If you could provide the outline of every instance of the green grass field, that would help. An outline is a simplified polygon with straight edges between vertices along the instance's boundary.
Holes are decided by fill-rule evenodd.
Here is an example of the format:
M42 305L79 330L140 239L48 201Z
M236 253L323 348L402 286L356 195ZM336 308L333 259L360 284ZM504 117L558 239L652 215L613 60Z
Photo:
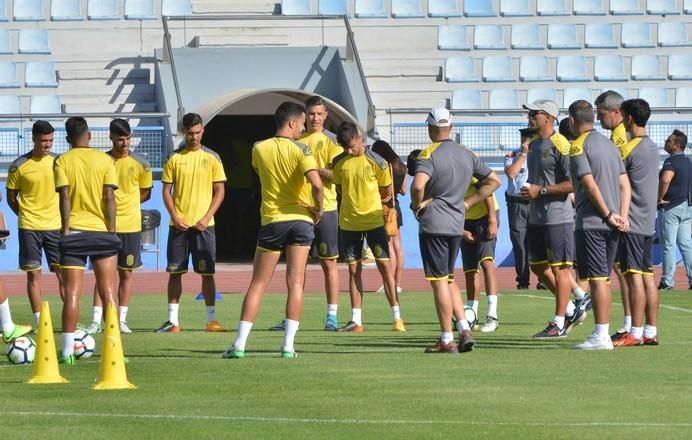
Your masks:
M278 356L283 334L264 330L282 318L284 295L268 295L242 360L221 360L220 353L234 340L234 333L207 334L202 331L205 319L203 304L186 293L181 306L182 334L155 334L151 331L167 318L164 296L142 295L132 299L128 320L135 333L123 336L129 378L139 389L131 391L93 391L91 387L97 379L102 335L97 335L97 356L60 371L72 383L63 385L26 385L33 368L10 365L4 357L0 363L0 378L3 403L0 410L2 438L96 439L103 438L324 438L335 439L374 438L657 438L689 438L692 428L692 292L663 292L659 329L660 347L620 348L610 352L578 352L571 349L592 331L591 317L566 340L546 343L530 341L529 336L543 328L552 314L553 302L546 292L507 292L500 297L500 329L490 336L477 333L477 349L462 355L425 355L422 350L439 336L430 293L404 293L401 302L408 333L391 333L389 312L383 294L366 295L364 314L365 334L339 334L322 332L324 297L307 295L304 317L295 345L300 357L289 361ZM231 329L236 327L242 296L228 294L217 306L220 322ZM16 322L30 321L26 298L11 298ZM50 297L54 329L60 329L60 299ZM346 293L341 298L340 321L351 317ZM621 323L621 310L615 303L612 329ZM90 317L90 303L82 302L83 323ZM481 315L485 310L484 297L481 301ZM56 345L60 347L60 335L56 333Z

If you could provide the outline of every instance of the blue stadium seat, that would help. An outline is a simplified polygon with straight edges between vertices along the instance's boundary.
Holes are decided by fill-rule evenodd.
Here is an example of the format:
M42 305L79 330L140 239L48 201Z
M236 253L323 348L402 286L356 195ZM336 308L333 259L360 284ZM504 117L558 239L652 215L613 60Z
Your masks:
M50 62L27 62L25 68L25 83L26 87L58 87L56 72L54 63Z
M445 80L448 82L475 82L479 80L475 72L475 62L473 58L469 56L463 56L461 57L451 57L446 59L445 66Z
M500 16L514 17L531 16L534 15L529 3L529 0L501 0L500 5Z
M33 114L57 114L62 113L60 97L55 95L40 95L38 96L32 96L30 103L30 113Z
M597 81L627 81L627 76L624 69L624 64L622 56L618 55L600 55L595 57L594 66L594 79Z
M349 14L348 4L347 0L319 0L318 5L318 15L344 15L348 16Z
M130 20L149 20L157 18L154 11L154 4L153 0L125 0L125 19Z
M668 55L668 78L672 80L692 80L692 55Z
M682 107L692 107L692 88L676 88L675 102L675 106L679 108Z
M642 15L644 12L640 5L640 0L610 0L610 13L613 15Z
M606 15L606 11L604 7L603 0L574 0L573 6L574 14L577 15Z
M540 16L555 16L570 15L570 12L567 8L565 4L565 0L537 0L536 2L537 14Z
M576 25L572 24L550 24L548 27L548 48L553 49L578 49L581 47L577 37Z
M312 15L312 8L310 0L282 0L281 5L281 9L282 15Z
M458 6L457 0L428 0L428 13L430 17L460 17L461 15Z
M686 23L682 22L663 22L658 24L658 44L663 47L672 46L689 46L691 43L688 38L687 27Z
M10 36L8 30L4 28L0 28L0 54L12 54L13 52L11 45Z
M470 46L468 42L467 29L465 25L440 25L438 28L438 49L443 50L470 50Z
M162 0L162 16L185 16L192 15L192 0Z
M647 0L646 5L647 13L653 15L675 15L680 14L680 10L677 6L677 0Z
M528 82L535 81L552 81L554 78L550 73L547 56L522 56L520 60L519 80Z
M487 56L483 58L483 67L482 80L488 82L497 82L514 81L515 79L512 70L512 59L508 56Z
M527 90L527 94L526 103L531 103L537 100L541 100L542 99L557 102L555 89L549 88L531 88Z
M476 25L474 29L474 49L504 49L506 48L502 26L498 25Z
M578 100L585 100L591 103L593 103L592 89L588 88L566 88L563 92L563 107L566 108L572 103Z
M420 0L392 0L391 5L392 17L397 18L412 18L425 17L421 7Z
M480 90L476 89L468 89L464 90L455 90L452 92L451 105L451 110L478 110L482 108L482 103Z
M668 107L667 89L662 88L643 87L639 89L639 98L644 100L648 102L651 107Z
M559 56L557 62L557 80L563 82L586 81L590 81L591 77L587 74L586 59L582 56Z
M87 9L87 18L90 20L117 20L121 18L118 14L117 4L116 0L88 0Z
M517 91L514 89L492 89L489 94L489 98L488 109L518 109L519 107Z
M19 96L0 95L0 114L22 114L21 104L21 100Z
M656 46L652 34L652 25L648 23L628 22L622 24L621 33L621 42L623 47L628 48L651 48Z
M683 6L683 10L685 14L692 14L692 0L684 0Z
M51 52L50 46L48 40L48 31L45 29L22 29L19 31L18 46L18 52L21 54L50 54Z
M540 28L539 28L538 24L513 24L511 28L511 40L510 44L512 49L545 49L545 44L541 38Z
M17 88L21 86L18 79L17 72L16 63L4 61L0 61L0 88Z
M45 17L43 9L43 0L14 0L13 13L14 21L41 21L45 20Z
M631 77L635 80L662 80L666 78L661 65L661 61L659 57L655 55L633 55L631 63Z
M7 0L0 0L0 22L4 22L9 21L9 18L7 14Z
M616 39L613 25L609 23L603 24L595 24L589 23L585 25L584 39L585 37L585 48L617 48L618 46Z
M379 18L386 17L386 12L384 2L384 0L355 0L355 16L358 18Z
M80 21L84 19L81 13L81 0L51 0L51 20L56 21Z
M494 8L493 0L464 0L464 16L469 17L493 17L497 15Z

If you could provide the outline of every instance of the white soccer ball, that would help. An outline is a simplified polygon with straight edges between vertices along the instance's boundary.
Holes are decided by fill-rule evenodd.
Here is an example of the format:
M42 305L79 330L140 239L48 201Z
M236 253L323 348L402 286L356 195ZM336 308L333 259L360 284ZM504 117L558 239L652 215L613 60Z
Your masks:
M10 363L18 365L23 365L32 363L35 359L36 345L33 339L27 336L24 336L17 338L7 346L6 353Z
M92 357L94 353L96 346L95 340L92 335L83 330L78 330L75 332L74 345L74 354L77 359L86 359Z
M473 329L473 328L477 322L477 317L472 307L468 306L465 306L464 309L465 317L468 323L469 327Z

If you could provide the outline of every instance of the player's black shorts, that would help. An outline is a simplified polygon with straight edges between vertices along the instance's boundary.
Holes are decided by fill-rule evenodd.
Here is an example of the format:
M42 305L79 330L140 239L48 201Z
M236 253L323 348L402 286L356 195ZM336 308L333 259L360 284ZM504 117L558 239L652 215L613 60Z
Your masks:
M59 241L60 263L61 268L76 269L84 269L87 261L88 256L92 261L110 257L117 255L121 246L120 238L115 233L107 232L85 231L78 231L72 230L69 235L62 235Z
M456 260L458 255L462 240L461 236L448 236L428 234L419 234L419 244L424 268L425 278L430 281L445 280L453 279Z
M40 231L24 229L18 229L19 245L19 266L22 271L31 271L40 270L42 266L42 252L45 253L47 262L51 271L55 271L60 263L59 243L61 235L60 230Z
M281 253L287 245L311 246L315 236L315 228L312 222L297 220L296 221L274 222L260 227L257 238L257 248L264 251Z
M631 273L653 275L652 253L653 251L653 236L649 236L629 232L621 235L619 249L619 256L620 268L623 274Z
M481 263L486 260L494 260L495 256L496 242L496 238L491 240L487 240L488 222L488 216L479 219L469 220L465 221L464 229L470 231L476 239L475 243L470 243L462 239L461 246L462 261L464 272L478 271Z
M118 269L123 270L132 270L142 266L141 255L141 232L135 232L133 233L119 233L117 234L121 241L122 245L120 250L118 253Z
M167 263L166 271L170 273L185 273L188 271L189 259L192 255L192 261L194 272L204 275L210 275L215 273L216 240L214 227L209 227L203 231L191 228L185 231L181 231L170 225L167 246Z
M320 259L336 259L339 255L338 219L338 213L337 209L332 211L324 212L321 217L319 222L314 227L315 236L314 241Z
M529 225L527 233L528 239L529 261L529 265L547 264L551 266L572 266L574 261L574 223L566 223L555 225Z
M618 244L620 237L619 231L605 230L580 230L575 230L575 236L577 252L577 257L579 264L577 270L579 281L587 281L608 280L613 267L614 262L618 253Z
M353 264L357 263L362 259L362 255L364 239L367 239L368 245L373 253L375 260L389 260L389 236L387 235L383 226L377 228L365 231L353 231L341 230L340 232L345 258L347 264Z

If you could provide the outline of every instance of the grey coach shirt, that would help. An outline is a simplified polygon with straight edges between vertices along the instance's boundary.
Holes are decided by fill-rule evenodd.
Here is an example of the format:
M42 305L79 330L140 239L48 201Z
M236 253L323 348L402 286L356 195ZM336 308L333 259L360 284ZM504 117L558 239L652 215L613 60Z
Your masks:
M658 196L658 175L659 151L657 145L647 136L634 138L620 148L620 152L632 189L632 196L629 214L630 232L650 236L654 234L656 217L656 204Z

